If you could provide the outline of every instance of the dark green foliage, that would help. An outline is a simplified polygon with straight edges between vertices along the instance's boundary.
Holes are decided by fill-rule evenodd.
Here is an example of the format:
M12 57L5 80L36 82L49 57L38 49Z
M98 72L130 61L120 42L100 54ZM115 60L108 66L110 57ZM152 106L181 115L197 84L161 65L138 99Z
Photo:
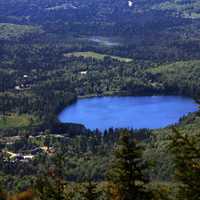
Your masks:
M52 162L51 166L46 166L43 170L43 172L36 180L34 188L35 188L36 194L40 200L63 200L65 199L64 188L65 184L64 177L63 172L64 174L64 160L63 153L60 152L55 155L54 154L53 163Z
M95 183L89 182L85 184L83 195L82 195L84 200L98 200L100 196L100 192L97 191L97 185Z
M200 145L200 134L198 133L195 135L189 135L180 133L177 129L174 128L173 131L174 133L171 139L170 147L174 155L174 160L176 168L176 178L180 183L179 199L196 200L200 199Z
M148 177L145 175L144 170L148 168L147 167L143 159L142 158L142 150L141 146L138 145L136 141L132 140L132 139L128 132L123 132L120 141L115 150L113 163L110 169L109 178L116 186L119 192L119 199L124 200L140 200L151 199L151 193L147 191L146 187L145 186L148 182Z
M57 123L57 115L66 106L74 102L79 97L110 95L144 95L167 94L198 96L200 89L200 41L199 0L137 0L133 2L133 6L129 7L126 0L55 0L28 0L0 0L0 117L5 129L0 129L1 134L0 143L1 152L0 163L0 171L4 173L2 180L8 190L24 191L31 186L40 166L46 167L37 180L36 189L39 199L43 200L71 198L64 196L63 189L66 181L77 182L84 182L88 177L97 182L105 180L105 176L109 161L112 157L112 151L119 139L121 130L108 129L103 136L98 130L93 132L84 128L84 126L69 124L65 125ZM129 131L132 135L123 136L115 155L115 164L112 169L111 178L120 193L119 200L150 199L146 186L148 179L144 171L150 174L152 179L158 181L171 181L174 174L174 162L178 171L177 178L183 185L180 187L182 196L181 200L185 198L198 200L199 191L199 170L197 161L193 159L191 163L191 155L196 155L191 145L199 146L198 136L187 137L177 133L171 141L175 161L166 147L170 142L168 136L172 130L169 129L156 130L149 143L151 131L147 130ZM128 63L107 57L100 60L90 57L86 58L63 55L82 51L131 58L132 62ZM199 116L195 113L182 119L179 125L183 132L196 133L199 128ZM32 149L39 151L38 155L28 162L21 162L3 157L6 150L29 154ZM84 194L86 199L95 199L99 195L95 184L93 182L85 185ZM64 155L47 156L48 168L44 163L44 152L39 148L46 146L57 151L62 146ZM145 155L143 160L140 145L131 140L135 137L140 140L145 141ZM31 135L32 139L22 138L18 141L4 136L18 136L27 133ZM30 123L20 124L17 120L21 120L30 115ZM144 159L150 160L153 166L151 170L147 169ZM9 117L13 119L17 127L5 122ZM78 188L78 198L82 200ZM57 138L51 135L62 134ZM72 196L76 199L73 189ZM157 196L163 197L164 192ZM169 187L162 187L163 191ZM44 130L49 130L47 135Z
M161 89L162 87L164 91L165 91L169 93L182 94L190 96L194 96L198 97L199 96L200 84L200 69L199 64L200 64L199 60L194 60L192 61L178 62L166 65L162 65L158 67L152 68L147 70L147 75L151 81L152 80L155 84L159 84Z

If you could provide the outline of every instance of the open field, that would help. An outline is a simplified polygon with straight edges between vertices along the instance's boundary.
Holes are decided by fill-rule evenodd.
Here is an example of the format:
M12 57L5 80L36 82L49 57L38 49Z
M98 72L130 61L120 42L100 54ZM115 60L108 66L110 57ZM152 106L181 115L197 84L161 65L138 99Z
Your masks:
M112 57L110 58L115 59L122 62L131 62L134 60L130 58L119 57L117 56L113 56L105 54L98 53L90 51L86 52L76 52L64 54L65 57L75 56L76 57L93 58L98 60L102 60L106 57Z
M34 118L28 115L22 114L24 115L19 115L13 114L9 116L5 116L4 119L1 115L0 120L0 129L7 128L19 128L29 126L32 120L34 123L35 119Z
M39 34L43 32L41 28L39 26L23 25L7 23L0 23L0 39L18 39L26 35L31 34Z

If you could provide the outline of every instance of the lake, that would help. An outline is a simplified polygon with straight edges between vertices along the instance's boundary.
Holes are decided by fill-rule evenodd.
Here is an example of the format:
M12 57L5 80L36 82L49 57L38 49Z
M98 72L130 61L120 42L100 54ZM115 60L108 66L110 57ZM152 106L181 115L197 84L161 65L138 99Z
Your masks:
M87 128L104 130L111 127L118 128L162 128L167 126L178 122L180 118L187 114L198 110L198 106L193 99L185 97L175 96L148 96L132 97L98 97L83 99L78 100L77 102L67 107L62 111L58 117L60 122L64 123L68 122L75 123L84 124Z

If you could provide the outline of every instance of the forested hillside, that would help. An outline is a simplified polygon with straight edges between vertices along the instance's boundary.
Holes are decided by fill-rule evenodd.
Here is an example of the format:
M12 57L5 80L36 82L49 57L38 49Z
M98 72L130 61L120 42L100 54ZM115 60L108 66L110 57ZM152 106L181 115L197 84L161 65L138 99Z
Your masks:
M129 96L176 95L189 96L199 102L200 94L200 4L198 0L68 0L0 0L0 199L7 200L19 199L54 200L151 200L199 200L200 194L199 186L200 132L200 112L192 113L182 117L177 124L171 125L165 128L153 130L145 129L140 130L111 128L104 131L87 129L83 124L59 123L57 116L63 109L81 98L99 96Z

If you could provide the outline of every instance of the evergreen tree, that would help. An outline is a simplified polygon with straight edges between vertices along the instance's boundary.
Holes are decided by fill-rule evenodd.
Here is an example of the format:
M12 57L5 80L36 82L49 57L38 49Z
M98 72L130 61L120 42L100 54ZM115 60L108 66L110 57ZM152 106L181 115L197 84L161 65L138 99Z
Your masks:
M89 182L85 185L83 195L84 200L98 200L98 199L100 196L100 192L97 191L97 187L95 183Z
M192 200L200 200L200 134L193 135L191 134L189 135L181 133L175 128L173 128L174 135L171 137L170 148L174 156L176 171L175 177L180 183L179 198L181 199Z
M36 193L39 199L42 200L64 200L65 198L64 188L65 184L64 177L64 157L62 152L59 152L55 154L53 159L53 163L51 167L47 167L47 171L43 172L43 174L38 177L35 184Z
M108 176L110 180L114 183L118 191L118 199L123 200L140 200L151 199L151 192L147 191L145 186L148 182L148 180L144 173L144 171L147 167L143 159L142 158L142 150L141 146L138 145L137 142L132 139L130 135L126 130L121 136L120 141L115 150L114 155L114 159L112 167L110 169ZM115 193L115 197L116 199L116 195Z

